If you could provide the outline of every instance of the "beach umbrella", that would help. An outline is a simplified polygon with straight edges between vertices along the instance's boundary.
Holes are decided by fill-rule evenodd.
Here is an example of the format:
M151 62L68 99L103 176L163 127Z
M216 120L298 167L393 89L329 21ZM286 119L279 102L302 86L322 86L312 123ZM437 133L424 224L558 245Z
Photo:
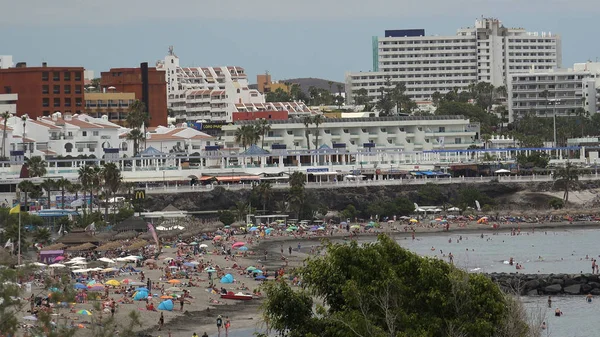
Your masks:
M74 286L75 289L87 289L87 286L81 283L76 283Z
M245 242L237 242L233 244L232 247L232 248L236 248L240 247L245 246Z
M200 264L199 262L195 261L189 261L191 262L186 262L188 263L196 266Z
M90 280L87 284L88 287L93 285L97 283L96 282L95 280Z
M293 229L290 227L291 228L287 228L286 231L287 232L292 232L295 230Z
M256 276L255 279L256 280L264 280L267 278L263 275L258 275L260 276Z
M246 268L246 271L252 271L257 269L257 268L253 266L250 266Z
M189 267L195 267L196 265L192 263L188 262L187 262L183 264L184 266Z
M89 316L93 315L92 314L90 311L82 309L82 310L77 311L77 314Z
M61 290L56 287L53 287L49 288L49 291L53 293L58 293L62 292Z
M223 283L233 283L234 281L234 279L232 275L231 274L227 274L221 278L220 282Z
M87 273L88 271L88 269L79 269L75 270L72 270L72 273Z
M265 231L266 234L270 234L273 230L272 228L267 228Z
M320 231L325 230L325 228L323 227L318 227L319 232Z
M238 251L248 251L248 247L244 246L242 246L238 248Z
M294 230L298 230L298 227L296 226L291 226L287 228Z
M126 258L116 258L115 261L120 262L129 262L130 260Z
M140 287L135 290L137 291L142 291L149 292L149 290L145 287Z
M208 245L204 244L200 244L199 247L200 248L208 248Z
M171 257L166 257L165 259L164 257L164 261L165 261L169 262L175 259Z
M409 221L412 223L417 223L420 222L416 219L410 219Z
M89 291L101 291L105 290L105 287L101 285L98 284L88 288Z
M173 303L174 302L170 299L167 299L159 304L158 306L158 310L161 310L172 311L174 306Z
M207 273L212 273L217 271L213 268L207 268L203 271L209 272Z
M259 229L256 227L251 227L249 230L251 232L256 231Z
M24 320L35 321L39 320L36 318L38 317L32 316L34 315L31 315L23 317Z
M133 298L135 300L143 300L147 299L148 295L148 292L146 291L136 291L138 292L134 293Z
M49 264L49 268L62 268L66 267L66 265L57 263L54 264L50 265Z
M340 222L340 225L347 225L347 222Z
M120 282L126 284L131 284L129 283L134 282L134 280L130 279L124 279Z
M111 272L118 271L118 269L110 267L108 268L102 269L101 271L106 273L107 272Z
M172 287L165 289L166 291L173 292L181 292L182 290L180 288L176 287Z
M172 279L168 281L168 283L173 284L179 284L182 282L176 279Z
M105 285L114 286L120 286L120 282L114 279L112 279L110 280L106 282L105 281Z
M262 274L263 272L262 270L256 269L251 272L254 274Z
M222 238L222 236L220 235L218 235L213 238L214 241L221 240Z
M354 225L349 228L351 229L360 229L360 225Z
M194 242L196 241L192 242L191 241L190 245L198 245L198 242Z
M64 260L66 258L63 256L58 256L52 261L56 262Z
M164 295L159 297L162 299L171 299L174 297L169 295L168 295Z
M172 269L176 269L179 267L177 266L170 266L168 268Z
M107 263L116 263L115 261L109 258L103 257L101 258L99 258L98 261L101 261Z

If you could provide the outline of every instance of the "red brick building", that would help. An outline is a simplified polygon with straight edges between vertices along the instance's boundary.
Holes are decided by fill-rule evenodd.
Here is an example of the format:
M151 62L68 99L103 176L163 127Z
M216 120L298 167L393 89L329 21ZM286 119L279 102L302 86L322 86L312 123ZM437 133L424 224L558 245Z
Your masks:
M255 120L259 119L274 120L285 120L289 119L289 115L288 111L251 111L247 112L233 112L232 117L234 122L236 121Z
M157 70L156 68L148 68L148 88L147 107L150 118L149 126L167 125L167 100L165 72ZM126 92L135 93L136 99L144 101L143 92L144 84L142 80L142 68L111 68L109 72L102 72L100 81L102 89L107 89L113 86L117 92Z
M25 63L18 63L15 68L0 69L0 94L18 94L17 109L17 115L27 114L34 119L41 116L48 116L57 111L64 113L84 113L84 88L83 67L48 67L45 63L40 67L27 67Z

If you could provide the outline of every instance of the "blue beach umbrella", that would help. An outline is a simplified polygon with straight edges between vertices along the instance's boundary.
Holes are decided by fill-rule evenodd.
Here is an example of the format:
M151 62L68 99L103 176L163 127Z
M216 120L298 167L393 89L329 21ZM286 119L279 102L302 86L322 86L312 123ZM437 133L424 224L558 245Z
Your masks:
M74 286L75 289L87 289L87 286L81 283L76 283Z
M234 279L232 275L231 274L227 274L221 278L220 282L223 283L233 283Z
M139 287L141 288L137 288L136 291L142 291L149 292L149 290L145 287Z
M244 246L240 247L239 246L238 251L248 251L248 247Z
M252 232L252 231L256 231L259 229L256 227L252 227L248 230Z
M255 280L264 280L267 278L263 275L258 275L260 276L255 277Z
M148 292L146 291L137 291L134 295L134 300L145 300L148 296Z

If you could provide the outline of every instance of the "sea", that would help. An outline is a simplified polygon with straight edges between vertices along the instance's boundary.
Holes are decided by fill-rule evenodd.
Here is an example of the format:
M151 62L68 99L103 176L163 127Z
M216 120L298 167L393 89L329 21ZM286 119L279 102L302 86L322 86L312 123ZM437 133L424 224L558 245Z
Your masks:
M396 240L400 245L422 256L436 257L448 261L448 254L453 253L455 266L468 271L488 273L497 272L517 272L514 265L510 266L508 262L511 258L525 268L519 272L534 274L567 273L591 273L591 258L600 258L600 230L584 229L561 229L555 230L540 230L523 232L519 235L513 235L509 232L457 234L438 234L417 235L413 241L410 236ZM600 310L600 296L591 303L586 302L584 296L553 296L552 308L547 308L547 297L525 297L521 298L533 321L546 323L547 329L543 331L543 337L577 337L600 336L600 327L597 323L597 314ZM247 329L230 331L229 337L251 337L258 329ZM564 315L560 317L554 316L554 308L560 308Z

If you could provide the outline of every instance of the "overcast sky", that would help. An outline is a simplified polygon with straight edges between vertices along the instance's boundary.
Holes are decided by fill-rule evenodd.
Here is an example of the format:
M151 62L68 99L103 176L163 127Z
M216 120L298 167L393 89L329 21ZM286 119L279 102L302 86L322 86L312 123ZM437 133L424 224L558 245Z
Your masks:
M459 27L472 26L476 18L483 16L499 18L505 26L520 27L533 31L559 33L563 41L563 67L600 57L596 18L600 13L597 0L421 0L417 2L406 0L252 0L175 0L167 1L145 0L20 0L3 2L0 12L0 54L13 55L15 61L25 61L32 65L47 62L52 65L84 66L99 73L113 67L137 66L142 61L153 63L165 56L169 45L173 45L184 66L242 65L255 83L255 75L268 70L275 79L299 77L317 77L342 81L346 71L368 71L371 67L371 36L382 36L385 29L425 28L427 35L453 35Z

